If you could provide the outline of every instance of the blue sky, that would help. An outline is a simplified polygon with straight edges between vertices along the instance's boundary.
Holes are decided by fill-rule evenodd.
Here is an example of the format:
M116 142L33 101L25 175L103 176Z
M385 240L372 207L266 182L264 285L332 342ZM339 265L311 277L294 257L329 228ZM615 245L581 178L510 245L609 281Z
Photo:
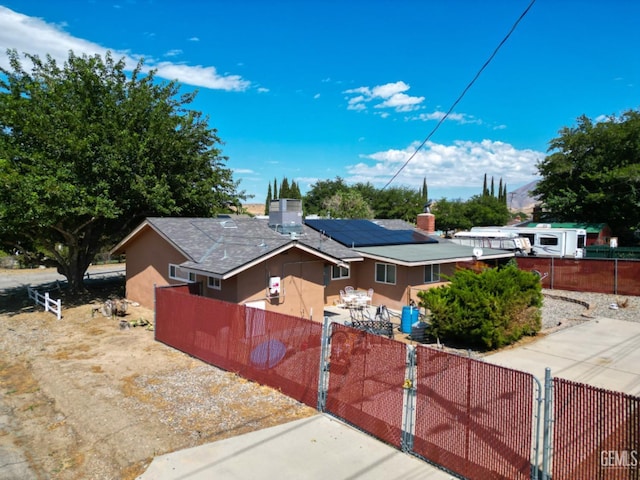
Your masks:
M304 194L315 181L342 177L347 183L370 182L379 188L388 183L451 106L529 4L530 0L442 1L418 0L317 1L217 0L124 0L112 1L90 0L0 0L0 64L7 67L6 48L64 60L69 52L93 54L110 51L134 65L140 57L165 80L179 80L183 91L199 90L193 108L205 113L225 144L221 147L242 189L256 197L250 203L263 203L273 178L296 180ZM640 107L640 3L636 0L537 0L524 19L448 118L390 185L420 188L426 176L430 198L467 198L481 191L484 174L506 182L509 192L537 178L536 163L544 157L549 141L583 114L595 120Z

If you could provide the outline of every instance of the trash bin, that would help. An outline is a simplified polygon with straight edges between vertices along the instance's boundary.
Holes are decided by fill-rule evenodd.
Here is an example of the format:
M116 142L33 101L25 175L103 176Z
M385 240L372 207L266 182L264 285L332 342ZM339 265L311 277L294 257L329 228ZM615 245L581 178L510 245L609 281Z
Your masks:
M418 321L419 313L419 309L415 307L411 306L404 306L402 309L400 331L403 333L411 334L412 330L412 325Z

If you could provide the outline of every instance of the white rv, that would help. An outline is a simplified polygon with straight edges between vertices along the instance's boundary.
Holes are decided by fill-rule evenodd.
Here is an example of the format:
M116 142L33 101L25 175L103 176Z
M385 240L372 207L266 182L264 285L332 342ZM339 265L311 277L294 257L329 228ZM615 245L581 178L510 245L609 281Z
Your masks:
M517 233L508 232L482 231L472 232L464 231L454 234L452 241L461 245L482 248L488 248L514 251L528 255L531 250L531 245L528 238L519 237Z
M470 232L516 233L519 237L528 239L531 246L530 255L577 258L583 258L586 244L586 230L577 228L552 228L547 224L540 224L535 227L517 227L513 226L495 227L473 227Z

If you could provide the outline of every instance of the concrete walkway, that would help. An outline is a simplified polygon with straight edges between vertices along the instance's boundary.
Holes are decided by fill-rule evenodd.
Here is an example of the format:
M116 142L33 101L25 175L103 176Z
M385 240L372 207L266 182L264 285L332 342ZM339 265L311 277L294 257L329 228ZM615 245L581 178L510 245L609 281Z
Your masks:
M222 479L228 480L317 479L418 480L448 480L455 477L430 465L426 462L391 447L327 415L319 414L311 417L189 449L156 457L138 480L199 480Z
M531 373L542 382L544 380L545 368L549 367L553 376L633 395L640 396L640 323L598 317L582 324L561 330L536 340L524 346L508 349L482 358L488 362Z

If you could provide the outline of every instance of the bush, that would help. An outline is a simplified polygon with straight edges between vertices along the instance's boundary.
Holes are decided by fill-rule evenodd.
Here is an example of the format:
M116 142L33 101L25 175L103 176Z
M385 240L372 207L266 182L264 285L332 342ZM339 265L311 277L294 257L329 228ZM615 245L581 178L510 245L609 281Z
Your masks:
M419 292L420 305L430 311L430 333L441 339L460 343L467 347L478 347L484 349L496 349L515 342L525 335L534 335L541 329L541 312L542 300L541 285L538 276L530 272L519 270L515 263L511 262L504 267L487 269L479 273L464 269L457 270L453 277L447 278L451 284Z

